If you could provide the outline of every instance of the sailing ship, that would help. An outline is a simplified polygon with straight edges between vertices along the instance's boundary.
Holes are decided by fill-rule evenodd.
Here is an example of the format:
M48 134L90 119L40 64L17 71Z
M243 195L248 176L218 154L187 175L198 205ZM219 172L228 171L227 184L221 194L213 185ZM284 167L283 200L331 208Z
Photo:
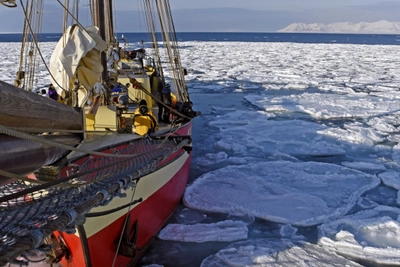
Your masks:
M27 263L32 252L44 251L46 263L65 266L135 266L178 204L187 184L191 160L192 119L196 114L192 111L187 87L184 78L186 71L181 65L175 31L168 0L144 0L142 4L151 41L136 49L121 46L114 32L113 4L111 0L91 0L86 8L93 13L93 25L82 25L79 19L79 1L55 1L52 5L59 7L63 14L63 35L55 47L50 59L50 64L46 63L40 48L40 32L42 21L43 0L26 1L0 0L1 8L20 8L25 17L20 64L13 84L0 81L0 265ZM58 97L56 101L35 93L35 73L47 71ZM151 110L161 116L154 122ZM172 92L167 91L169 84Z

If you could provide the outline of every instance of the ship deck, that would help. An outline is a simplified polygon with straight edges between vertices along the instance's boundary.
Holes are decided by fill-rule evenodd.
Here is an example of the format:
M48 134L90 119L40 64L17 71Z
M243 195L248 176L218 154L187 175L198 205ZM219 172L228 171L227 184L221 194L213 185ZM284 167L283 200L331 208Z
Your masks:
M135 133L119 133L115 131L107 131L91 132L87 133L85 139L76 147L87 151L98 151L103 150L116 145L143 138L144 137ZM158 131L154 135L156 136L164 134L172 130L175 130L178 126L171 127L173 125L163 122L159 122L159 127ZM70 161L80 157L84 155L84 152L72 151L67 155L67 159ZM155 114L158 114L158 107L153 107L151 111Z

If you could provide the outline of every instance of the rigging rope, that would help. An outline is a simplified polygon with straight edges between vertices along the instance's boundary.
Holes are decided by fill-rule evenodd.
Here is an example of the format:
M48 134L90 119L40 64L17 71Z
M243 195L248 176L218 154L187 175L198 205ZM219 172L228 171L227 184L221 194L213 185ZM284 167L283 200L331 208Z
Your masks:
M49 69L49 68L44 59L44 57L42 54L34 32L32 27L28 19L25 19L25 21L29 30L30 34L31 34L33 43L34 43L40 57L47 71L54 81L54 78L52 74ZM22 0L20 0L20 2L25 18L29 17L27 11L22 2ZM64 90L67 90L65 89L57 83L58 86Z
M27 65L28 71L26 72L30 75L25 79L27 79L26 83L27 89L31 91L36 81L35 80L37 68L37 57L38 49L35 49L35 44L31 41L27 49L26 54L28 55L26 59L27 59L28 63ZM42 22L41 16L43 8L43 0L38 0L34 6L34 0L30 5L30 14L29 18L30 20L30 24L33 28L33 32L40 34L41 32L41 20Z
M183 138L173 138L163 145L161 149L157 149L164 140L152 140L140 139L118 152L122 154L138 154L142 156L123 160L106 157L102 158L89 157L76 169L73 164L64 168L66 177L40 185L33 185L18 181L7 184L0 187L0 265L7 263L24 251L37 247L42 242L43 238L49 235L56 230L66 231L67 224L74 228L75 220L79 215L84 215L94 207L115 197L120 189L126 190L133 188L135 180L155 171L159 163L189 143L189 139ZM67 189L61 186L54 186L61 183L70 184L77 179L85 183L78 188L71 188ZM132 198L131 205L135 204Z
M154 16L154 12L152 6L149 1L150 0L144 0L144 4L145 6L144 11L147 17L146 21L148 22L148 32L150 32L152 38L151 39L153 42L153 47L155 51L154 53L157 60L155 63L156 67L157 73L160 77L163 84L165 84L165 80L161 59L160 52L157 44L158 42L156 35L156 28L154 22L155 21Z
M114 267L118 256L118 252L120 248L122 241L129 217L130 216L128 216L132 206L135 193L136 192L137 184L140 180L137 180L136 185L136 186L132 188L133 192L131 199L129 203L128 208L126 212L127 216L125 218L123 226L121 231L120 236L113 261L112 267ZM137 234L136 232L135 234Z
M171 76L174 77L173 81L181 99L184 101L188 101L189 99L186 93L186 86L183 75L183 70L180 65L179 54L177 54L178 45L175 40L176 40L175 29L172 27L171 20L172 22L171 13L169 9L168 0L156 0L156 4L159 16L160 22L161 31L164 39L164 43L168 56Z
M126 158L137 157L140 155L119 155L107 153L93 151L82 149L67 145L47 140L42 139L42 138L25 133L12 130L9 128L2 125L0 125L0 133L6 134L12 136L20 138L25 140L32 141L46 145L72 151L79 152L87 154L101 156L117 158Z
M172 36L174 53L175 57L173 62L176 64L179 71L180 78L179 80L181 83L181 88L183 91L184 99L190 100L189 97L187 86L184 77L184 71L181 64L179 51L178 46L178 42L175 28L174 23L172 18L172 14L169 0L165 0L166 6L166 10L169 22L169 32Z
M19 64L19 67L17 72L17 76L14 82L15 87L19 87L21 84L21 80L23 77L22 66L23 68L23 53L24 55L26 41L28 29L27 24L27 17L25 17L24 22L23 32L21 48Z

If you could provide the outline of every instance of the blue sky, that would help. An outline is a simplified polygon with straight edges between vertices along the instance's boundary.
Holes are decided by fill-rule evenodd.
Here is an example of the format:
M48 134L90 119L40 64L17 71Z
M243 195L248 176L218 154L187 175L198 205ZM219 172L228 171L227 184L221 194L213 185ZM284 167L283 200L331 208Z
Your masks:
M176 30L183 32L274 32L296 22L311 23L322 23L327 24L335 22L373 22L381 20L400 21L400 1L388 0L336 0L332 1L320 0L205 0L198 1L189 0L169 0L174 17ZM117 0L115 6L117 18L117 32L131 32L144 31L143 22L139 23L136 12L140 6L134 0ZM9 9L0 5L0 32L20 32L23 24L20 8ZM59 32L60 27L53 22L62 15L54 8L55 0L45 0L46 15L43 24L43 32ZM86 1L81 0L81 5L85 5Z

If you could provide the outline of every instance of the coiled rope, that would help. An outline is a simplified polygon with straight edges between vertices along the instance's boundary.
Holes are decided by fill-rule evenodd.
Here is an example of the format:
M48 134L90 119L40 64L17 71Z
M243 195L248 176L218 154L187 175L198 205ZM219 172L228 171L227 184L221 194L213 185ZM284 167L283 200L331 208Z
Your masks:
M17 7L16 2L15 4L15 0L0 0L0 4L4 5L5 6L10 8L14 8Z

